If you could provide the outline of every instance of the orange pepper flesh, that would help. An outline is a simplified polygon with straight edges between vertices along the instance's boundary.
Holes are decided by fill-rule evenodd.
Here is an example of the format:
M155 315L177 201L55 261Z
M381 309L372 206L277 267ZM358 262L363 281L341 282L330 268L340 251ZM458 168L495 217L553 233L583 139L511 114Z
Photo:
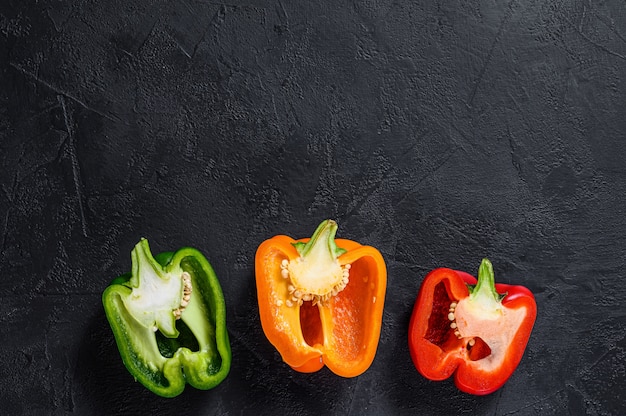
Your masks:
M287 236L279 235L263 242L257 250L255 261L257 292L261 322L264 333L281 355L284 362L298 372L316 372L325 365L336 374L345 377L354 377L366 371L373 361L379 340L386 287L386 267L380 252L373 247L361 245L351 240L335 239L336 246L347 251L338 257L339 265L351 264L349 281L345 288L329 299L315 305L309 300L288 307L287 301L290 297L288 289L289 280L281 276L281 262L285 259L292 261L300 256L293 243L300 242L307 243L310 239L295 240Z

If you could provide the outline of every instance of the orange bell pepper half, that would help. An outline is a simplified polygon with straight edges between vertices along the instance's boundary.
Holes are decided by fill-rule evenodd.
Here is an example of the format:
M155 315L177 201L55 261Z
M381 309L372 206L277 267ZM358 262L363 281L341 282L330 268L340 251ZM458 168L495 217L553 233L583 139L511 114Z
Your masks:
M373 361L379 341L387 279L384 259L377 249L344 239L335 239L338 226L335 221L327 220L320 224L311 238L295 240L285 235L278 235L263 242L256 251L255 264L256 284L261 323L266 337L282 356L283 361L295 370L301 372L316 372L325 365L335 374L345 377L355 377L367 370Z

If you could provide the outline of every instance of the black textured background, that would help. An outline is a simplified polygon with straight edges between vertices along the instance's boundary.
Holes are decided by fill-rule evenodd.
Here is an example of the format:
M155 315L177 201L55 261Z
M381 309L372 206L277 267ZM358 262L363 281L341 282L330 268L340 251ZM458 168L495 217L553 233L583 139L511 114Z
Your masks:
M534 415L618 415L626 413L625 213L626 167L626 4L622 1L424 1L235 0L225 3L196 0L35 1L2 0L0 10L0 414L107 415L116 414L203 415L240 414L347 415L411 414ZM306 238L325 217L338 220L340 236L378 247L387 261L389 278L381 339L374 365L360 377L342 380L325 369L309 376L289 370L262 334L256 302L253 259L258 243L278 233ZM204 252L218 273L226 298L233 357L232 373L218 388L204 393L190 388L173 400L159 399L134 381L122 365L101 305L100 294L112 278L130 268L130 250L140 237L148 237L155 252L191 245ZM474 273L484 255L493 261L498 282L527 285L537 296L538 318L524 358L509 382L492 396L476 397L458 392L451 381L433 383L421 377L410 362L406 328L422 277L434 267L447 266Z

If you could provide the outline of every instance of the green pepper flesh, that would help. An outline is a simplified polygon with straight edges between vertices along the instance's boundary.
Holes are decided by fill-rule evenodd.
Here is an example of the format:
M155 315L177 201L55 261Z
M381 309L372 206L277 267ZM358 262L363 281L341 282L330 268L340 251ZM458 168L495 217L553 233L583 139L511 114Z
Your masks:
M103 305L124 364L132 375L148 389L163 397L175 397L183 391L186 383L203 390L214 388L223 381L229 372L231 360L231 350L225 322L225 304L221 288L212 267L200 252L192 248L183 248L174 253L166 252L153 257L150 252L147 240L142 239L135 248L131 257L133 262L132 272L115 279L103 294ZM181 291L180 276L182 272L187 272L191 278L192 294L179 319L175 319L172 310L180 305Z

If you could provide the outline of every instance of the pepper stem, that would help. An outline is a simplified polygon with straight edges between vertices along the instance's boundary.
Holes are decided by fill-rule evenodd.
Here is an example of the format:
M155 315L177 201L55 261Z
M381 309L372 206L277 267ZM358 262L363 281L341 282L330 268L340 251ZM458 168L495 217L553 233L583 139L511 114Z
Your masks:
M337 223L333 220L328 219L322 222L317 228L310 239L307 243L300 242L292 243L302 258L308 256L315 257L328 255L332 261L341 255L346 252L346 250L338 247L335 242L335 237L338 227Z
M341 266L337 258L347 251L336 246L335 237L338 227L336 222L332 220L325 220L318 226L308 243L300 242L292 243L300 256L290 261L285 259L281 265L281 274L284 278L288 278L290 282L287 286L289 297L286 303L288 307L296 304L301 305L303 301L323 302L334 296L345 288L349 280L349 271L350 265Z
M486 304L500 304L502 300L507 294L499 294L495 287L495 278L492 264L488 259L484 258L482 261L478 271L477 285L468 285L468 289L470 293L470 300Z

